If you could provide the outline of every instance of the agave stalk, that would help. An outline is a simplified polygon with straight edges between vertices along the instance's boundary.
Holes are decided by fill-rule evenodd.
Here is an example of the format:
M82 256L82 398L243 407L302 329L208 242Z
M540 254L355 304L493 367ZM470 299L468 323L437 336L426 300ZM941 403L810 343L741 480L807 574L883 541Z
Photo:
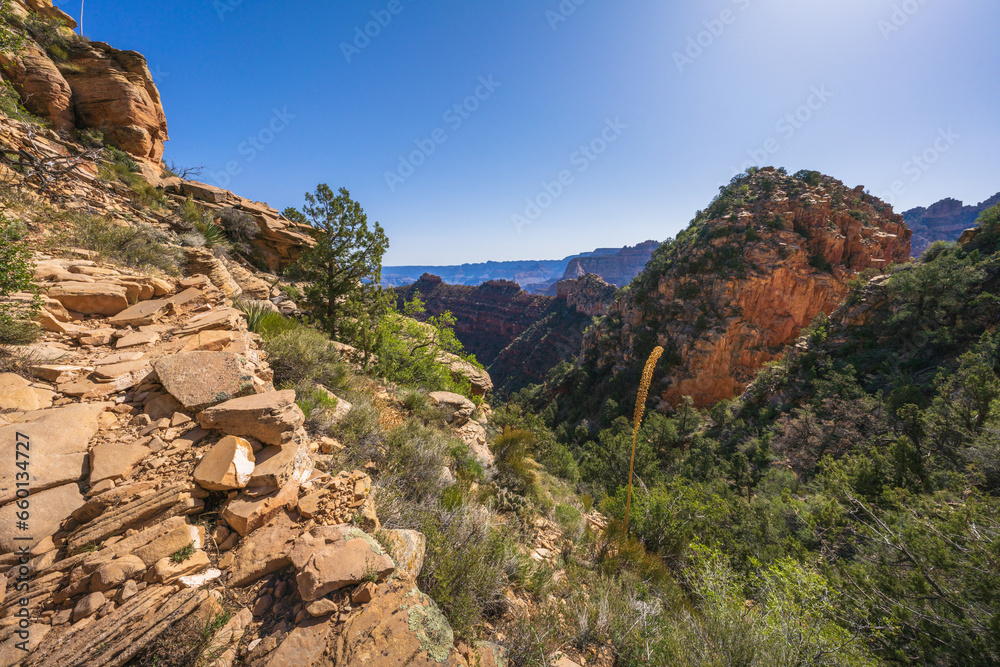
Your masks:
M633 439L630 464L625 523L625 533L627 537L630 517L630 508L633 484L634 462L638 432L644 413L649 388L656 363L662 355L664 350L661 346L656 346L650 355L646 363L641 380L634 414Z

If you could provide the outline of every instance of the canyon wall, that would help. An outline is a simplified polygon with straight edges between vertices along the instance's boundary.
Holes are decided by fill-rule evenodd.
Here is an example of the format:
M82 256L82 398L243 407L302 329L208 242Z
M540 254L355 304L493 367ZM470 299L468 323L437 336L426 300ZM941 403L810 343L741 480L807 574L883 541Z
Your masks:
M966 206L959 200L948 198L937 202L928 207L919 207L906 211L902 214L907 225L913 231L912 247L911 251L914 258L920 255L934 242L940 240L951 242L957 241L964 230L974 227L979 214L1000 202L1000 192L989 199L977 205Z

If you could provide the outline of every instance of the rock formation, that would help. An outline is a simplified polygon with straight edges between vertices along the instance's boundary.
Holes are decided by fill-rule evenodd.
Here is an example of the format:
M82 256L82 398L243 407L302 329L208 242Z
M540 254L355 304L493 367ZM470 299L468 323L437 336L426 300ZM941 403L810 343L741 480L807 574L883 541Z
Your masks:
M950 198L939 201L926 208L919 207L906 211L902 214L907 225L913 232L911 253L915 257L920 255L934 242L940 240L951 242L957 241L965 230L974 227L976 220L981 213L1000 202L1000 192L989 199L977 205L964 206L963 202Z
M837 180L812 173L796 179L769 168L738 179L674 241L661 245L631 291L618 298L600 327L596 327L584 341L585 365L595 375L637 373L655 344L667 349L653 386L663 403L675 405L685 396L691 396L699 407L738 395L762 365L780 355L819 312L831 313L846 295L849 281L864 269L878 270L909 259L910 231L888 206L859 188L849 189Z
M158 177L165 143L168 139L167 125L159 94L144 58L136 52L117 50L102 42L91 42L72 33L75 22L47 0L15 0L9 5L15 26L26 39L22 53L0 55L0 71L14 86L28 111L52 123L54 130L73 136L79 130L99 130L106 141L134 156L146 169L148 175ZM52 28L39 29L39 22Z
M619 286L624 286L639 273L658 244L654 241L647 241L634 247L614 248L603 248L570 256L560 260L522 261L498 261L452 266L403 266L383 267L383 284L392 287L404 287L417 281L424 274L436 275L449 285L477 286L487 281L508 281L518 283L527 293L555 295L555 286L560 280L575 279L586 273L598 274L609 283Z
M618 287L624 287L642 271L654 251L660 244L656 241L647 241L632 247L627 246L619 250L600 249L591 257L578 257L571 260L565 271L562 280L568 280L579 278L587 274L595 274L611 285Z

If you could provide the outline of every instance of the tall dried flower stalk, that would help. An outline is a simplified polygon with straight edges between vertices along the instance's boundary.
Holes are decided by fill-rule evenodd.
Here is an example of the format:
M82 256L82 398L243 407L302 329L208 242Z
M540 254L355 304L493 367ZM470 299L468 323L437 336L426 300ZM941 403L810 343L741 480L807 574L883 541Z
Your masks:
M650 355L646 363L641 380L634 415L633 438L628 485L628 490L625 523L625 533L627 536L630 517L630 507L632 494L634 463L638 431L645 411L645 405L655 366L664 351L661 346L656 346Z

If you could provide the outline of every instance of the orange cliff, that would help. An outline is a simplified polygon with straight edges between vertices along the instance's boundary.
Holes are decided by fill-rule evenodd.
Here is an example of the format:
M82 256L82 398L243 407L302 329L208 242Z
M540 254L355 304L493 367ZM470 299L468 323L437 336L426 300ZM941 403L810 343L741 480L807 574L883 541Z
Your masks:
M168 139L167 124L159 93L144 57L136 52L119 50L101 42L91 42L74 34L75 21L47 0L14 0L9 5L9 24L26 39L18 53L0 53L0 74L11 83L29 112L50 122L54 130L68 138L75 138L80 130L99 130L108 142L132 155L148 178L155 180L160 175L164 144Z
M584 341L585 356L599 368L608 368L617 373L639 364L654 344L664 345L668 353L657 389L662 403L675 405L689 395L700 408L739 395L763 365L779 357L821 311L830 315L850 291L848 283L865 269L880 269L909 260L910 231L892 209L860 188L849 189L834 179L817 175L807 181L765 169L736 183L720 204L713 204L711 217L701 217L672 244L661 247L634 287L613 305L609 316Z

